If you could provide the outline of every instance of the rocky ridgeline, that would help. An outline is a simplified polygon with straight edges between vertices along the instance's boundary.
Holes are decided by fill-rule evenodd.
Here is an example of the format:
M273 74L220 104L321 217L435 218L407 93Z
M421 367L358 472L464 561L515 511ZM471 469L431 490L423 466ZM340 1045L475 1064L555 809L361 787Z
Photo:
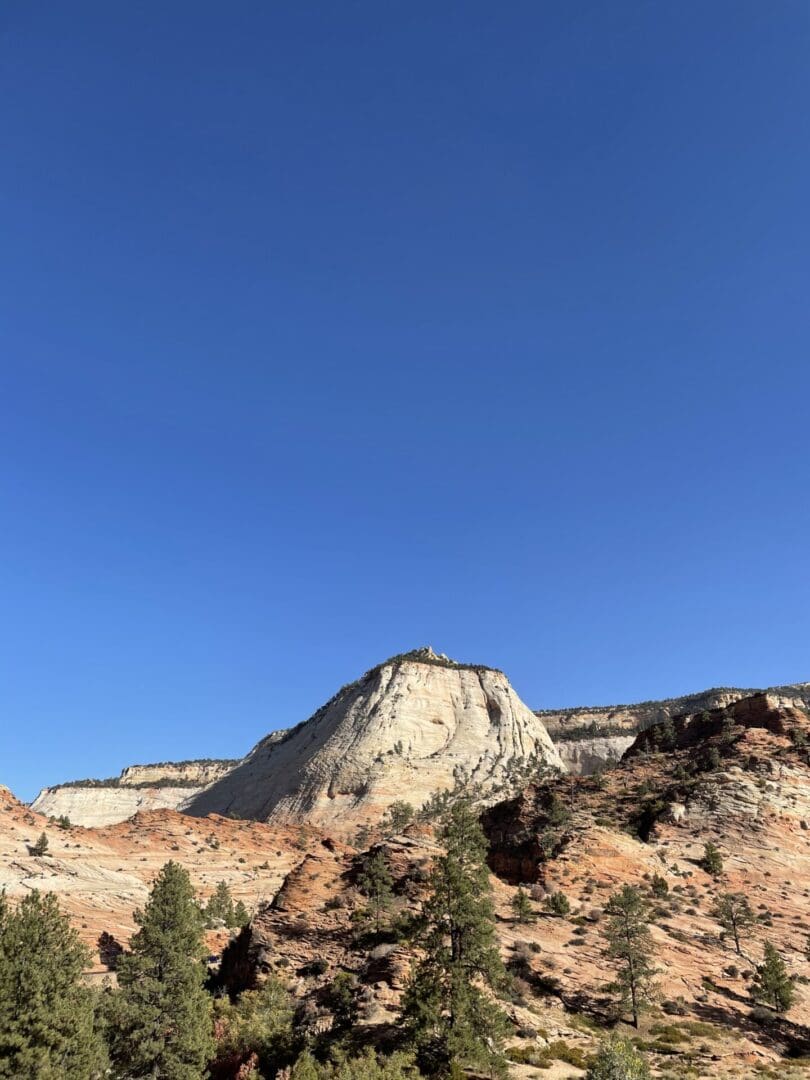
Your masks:
M186 804L236 765L236 761L203 759L178 763L161 763L129 766L117 777L100 780L79 780L42 789L31 805L32 810L49 817L66 818L73 824L88 827L104 826L125 820L142 811L162 809L183 809Z
M620 759L639 732L679 715L690 715L727 706L743 698L765 692L781 705L810 705L810 683L805 682L771 688L766 691L737 688L715 688L678 697L643 702L631 705L586 706L555 710L537 710L536 715L542 720L555 744L568 772L578 775L589 775L605 764L612 764Z
M521 701L502 672L482 666L459 664L426 648L386 660L343 689L303 724L285 733L261 741L241 764L188 803L188 811L197 814L217 813L273 822L307 823L345 837L354 835L358 827L378 821L393 802L404 800L418 808L434 794L453 787L462 775L484 792L496 793L508 783L519 763L562 767L561 760L541 720Z

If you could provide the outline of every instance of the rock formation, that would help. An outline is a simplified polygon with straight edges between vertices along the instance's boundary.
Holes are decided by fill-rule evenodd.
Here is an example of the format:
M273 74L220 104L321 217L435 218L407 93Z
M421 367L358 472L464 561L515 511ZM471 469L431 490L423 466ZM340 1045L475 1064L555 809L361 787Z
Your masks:
M592 1021L609 1022L615 998L608 985L615 972L605 961L605 905L610 895L627 883L637 887L650 904L662 1012L652 1018L645 1046L655 1075L674 1076L673 1061L688 1065L687 1074L702 1078L780 1075L788 1060L810 1053L810 1001L802 983L787 1018L752 1019L748 982L767 940L776 945L792 973L804 974L810 870L810 723L806 712L763 694L712 712L678 719L673 726L643 733L620 766L598 778L565 777L531 785L515 797L486 809L482 819L489 839L499 945L508 968L517 978L508 1011L518 1035L509 1041L533 1055L545 1048L592 1053L601 1034ZM397 1008L414 947L395 933L383 933L369 943L356 928L365 899L357 885L368 855L331 841L313 850L291 870L274 900L260 909L250 926L223 955L223 983L233 991L252 986L274 971L285 979L317 1031L330 1025L328 986L339 971L354 976L361 1024L396 1025ZM374 833L373 851L382 851L393 880L394 918L417 913L425 893L428 870L439 849L430 827L420 823L393 837ZM744 892L759 918L747 932L740 957L711 912L718 892ZM724 864L722 880L713 879L701 866L704 844L710 840L720 848ZM533 921L515 922L512 906L518 883L530 890ZM542 899L561 891L571 906L568 917L547 911ZM582 1071L552 1067L550 1076L582 1076ZM534 1075L510 1066L513 1077ZM588 1023L578 1023L577 1012L588 1014Z
M181 809L193 798L235 766L238 761L204 760L131 766L124 769L119 777L102 780L85 780L70 782L42 789L31 805L31 809L48 817L66 818L73 824L88 827L96 827L123 821L142 811L162 809Z
M602 766L619 760L638 733L669 718L724 707L740 699L766 692L781 706L810 705L810 682L773 687L765 691L735 688L715 688L678 697L643 702L632 705L587 706L555 710L549 709L537 710L536 715L543 721L568 771L577 775L589 775Z
M539 761L560 769L563 765L542 723L520 700L503 673L490 668L455 663L427 648L387 660L335 695L307 721L285 733L262 740L238 766L191 801L188 812L202 814L213 812L276 822L309 823L348 837L359 827L379 819L393 802L405 800L417 808L435 793L452 787L462 774L487 792L506 784L517 767Z
M194 819L172 810L141 812L128 821L100 828L63 827L19 802L6 788L0 788L0 891L5 891L12 902L35 889L55 892L62 907L69 913L86 944L94 947L102 931L125 943L134 929L133 910L144 905L151 882L164 862L175 859L188 869L201 898L207 898L220 880L226 880L235 898L242 899L250 911L272 899L287 874L305 857L308 847L318 848L321 840L314 832L218 818ZM30 851L43 831L49 841L45 855L34 855Z

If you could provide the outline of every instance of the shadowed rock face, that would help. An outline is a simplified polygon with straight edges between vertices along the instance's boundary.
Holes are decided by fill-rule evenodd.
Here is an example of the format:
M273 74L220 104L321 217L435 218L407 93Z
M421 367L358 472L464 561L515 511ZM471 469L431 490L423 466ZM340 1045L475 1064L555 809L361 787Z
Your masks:
M305 822L348 836L360 825L379 819L391 803L402 799L418 807L434 793L452 787L456 776L463 772L486 790L507 780L510 764L535 758L561 769L562 763L542 723L518 697L503 673L491 669L459 665L425 649L386 662L341 691L303 725L260 742L239 766L190 802L189 812L199 814L214 812L261 820Z

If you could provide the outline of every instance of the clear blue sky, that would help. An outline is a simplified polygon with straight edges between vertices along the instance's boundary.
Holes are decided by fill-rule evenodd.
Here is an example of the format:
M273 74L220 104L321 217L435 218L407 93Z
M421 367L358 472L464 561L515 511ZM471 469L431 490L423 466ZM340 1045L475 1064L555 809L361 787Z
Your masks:
M810 424L810 228L810 9L804 0L447 2L34 4L6 0L0 8L0 306L0 780L28 798L40 785L75 776L112 774L131 761L243 753L262 733L302 720L337 688L386 655L427 643L458 658L504 667L527 703L543 706L644 699L720 684L760 685L810 678Z

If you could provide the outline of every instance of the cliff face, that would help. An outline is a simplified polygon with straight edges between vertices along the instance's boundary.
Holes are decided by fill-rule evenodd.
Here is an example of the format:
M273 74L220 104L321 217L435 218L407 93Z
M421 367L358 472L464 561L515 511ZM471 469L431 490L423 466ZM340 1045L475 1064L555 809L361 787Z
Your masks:
M810 683L798 683L771 688L765 691L736 688L716 688L678 697L627 705L594 706L556 710L539 710L535 713L544 723L569 771L576 774L589 775L602 766L618 759L631 743L636 734L654 725L680 715L694 714L728 706L741 699L766 691L779 706L810 705Z
M507 782L516 763L537 759L561 769L563 764L544 727L518 697L502 672L456 664L425 649L387 661L341 691L303 725L260 742L240 765L189 803L190 813L229 813L260 820L309 823L348 836L359 826L379 819L391 803L404 799L417 808L436 792L451 788L462 773L487 790Z
M190 799L204 791L206 787L227 773L238 762L202 760L179 763L166 763L131 766L123 770L119 777L108 780L80 781L42 789L31 805L31 810L49 817L67 817L72 824L95 827L123 821L142 811L165 809L183 809Z
M568 773L575 775L591 775L603 767L617 763L628 748L633 744L635 736L629 733L625 735L585 737L579 739L559 740L555 745Z

